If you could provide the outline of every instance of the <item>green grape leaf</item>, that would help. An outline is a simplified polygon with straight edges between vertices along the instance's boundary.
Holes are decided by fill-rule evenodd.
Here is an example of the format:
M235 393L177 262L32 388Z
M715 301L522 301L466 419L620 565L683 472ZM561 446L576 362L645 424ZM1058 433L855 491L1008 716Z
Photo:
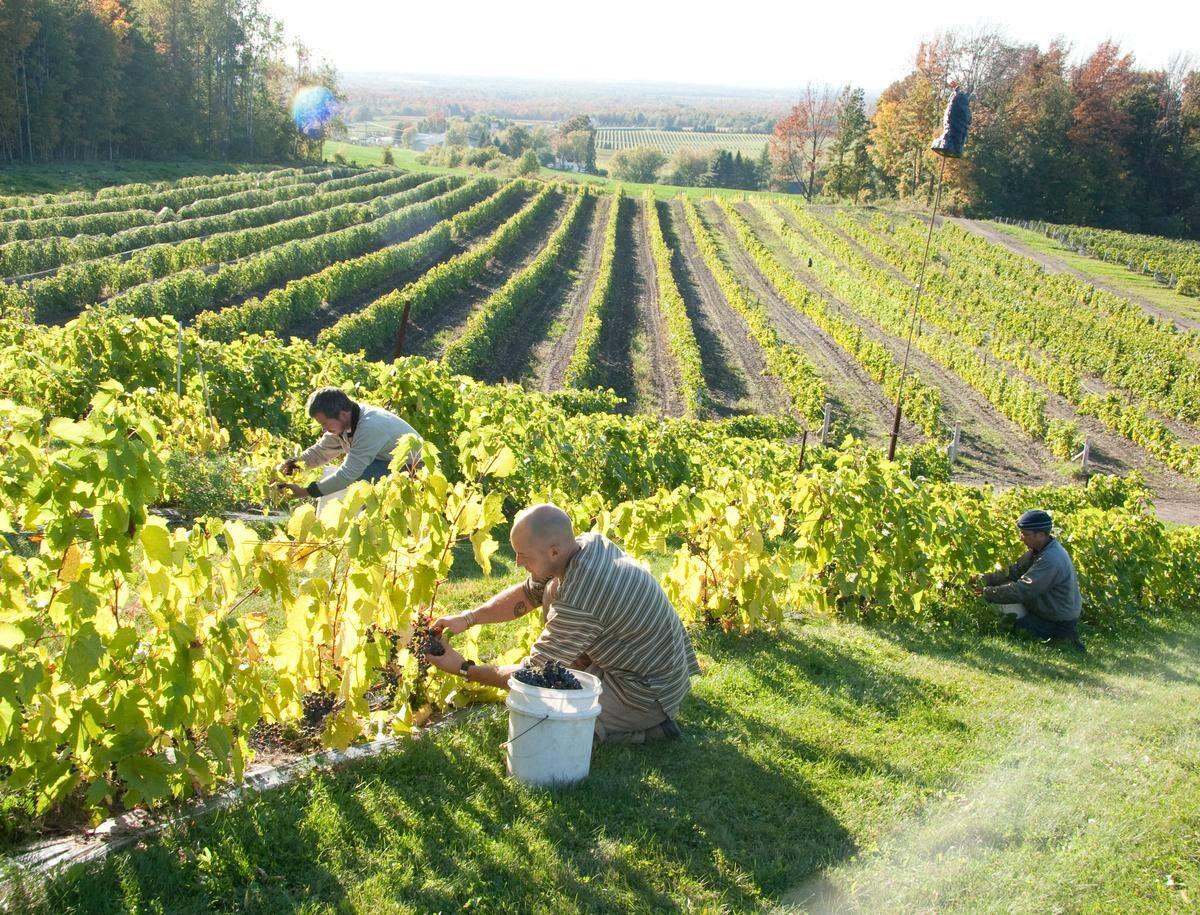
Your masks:
M87 683L90 675L99 664L105 653L105 646L93 623L86 623L70 638L64 655L63 673L67 680L80 687Z

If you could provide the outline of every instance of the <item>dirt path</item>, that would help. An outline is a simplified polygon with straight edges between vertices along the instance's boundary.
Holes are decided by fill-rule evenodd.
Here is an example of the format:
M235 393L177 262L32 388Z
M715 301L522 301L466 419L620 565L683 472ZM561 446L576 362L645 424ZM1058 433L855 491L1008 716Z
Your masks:
M765 358L760 346L752 337L744 319L729 305L715 279L703 260L680 202L676 200L666 207L663 227L668 243L677 253L674 264L675 279L686 304L700 347L706 381L715 404L715 412L721 415L744 413L788 415L793 413L788 395L778 379L768 373Z
M957 424L961 427L960 466L954 477L965 482L1019 484L1061 481L1057 460L1041 442L1035 441L995 409L992 404L955 374L914 346L908 362L925 382L935 387L941 394L944 422L949 429ZM743 205L743 211L759 235L797 276L803 276L806 269L751 207ZM905 339L885 331L867 318L844 306L842 314L856 323L873 339L886 346L898 362L904 359ZM805 241L831 259L836 259L801 228L785 206L777 210ZM825 296L835 298L828 290L821 287Z
M496 291L513 275L526 267L542 249L547 239L564 217L569 201L561 195L549 216L543 216L507 255L491 261L481 275L471 282L466 290L454 296L430 314L412 318L408 328L405 347L405 355L414 354L433 359L439 358L447 345L461 334L467 320L477 307Z
M657 286L657 272L651 251L643 200L633 200L632 245L633 261L631 265L637 278L635 284L638 325L633 344L633 365L638 394L638 407L643 412L657 412L667 416L681 416L684 412L677 367L669 346L668 335L659 304Z
M613 217L613 197L607 194L600 196L594 205L594 210L583 248L587 259L580 267L580 272L558 320L565 323L561 333L548 335L535 347L532 357L537 389L546 392L562 389L567 368L574 353L586 314L587 303L592 295L598 278L608 220Z
M781 296L742 248L724 214L714 203L706 202L701 205L701 212L706 222L717 229L724 242L730 265L739 278L763 303L782 338L805 351L824 380L838 421L855 436L877 445L887 441L891 427L894 405L877 383L868 376L857 361L809 318L798 311ZM906 443L922 441L921 433L905 420L901 429L901 440Z
M1200 330L1200 320L1187 318L1161 307L1149 299L1106 282L1103 278L1078 270L1061 259L1035 249L1018 239L1000 231L986 221L947 216L948 220L992 243L1000 245L1016 254L1032 259L1050 273L1064 273L1107 292L1134 303L1151 315L1185 330Z

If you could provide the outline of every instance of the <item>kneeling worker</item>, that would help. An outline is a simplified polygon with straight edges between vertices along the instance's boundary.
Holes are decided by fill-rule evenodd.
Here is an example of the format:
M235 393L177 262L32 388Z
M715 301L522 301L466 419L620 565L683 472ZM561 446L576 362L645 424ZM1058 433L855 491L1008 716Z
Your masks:
M396 443L402 436L418 434L408 423L386 409L355 402L342 389L327 387L315 391L307 400L307 412L321 427L325 435L295 458L282 461L277 468L281 474L290 475L300 467L313 468L327 464L339 456L345 456L339 468L307 486L289 483L277 484L280 488L298 498L308 496L319 498L339 493L358 480L376 481L389 473L389 466ZM419 450L414 452L410 457L410 465L415 467L420 458Z
M555 505L543 504L525 509L514 521L510 536L517 563L529 573L527 582L510 587L476 609L435 620L431 630L459 634L474 625L506 622L542 605L546 611L545 628L533 647L528 663L538 665L554 660L597 676L603 684L595 736L602 741L637 743L680 736L676 716L694 675L700 672L689 635L653 574L602 535L590 532L576 539L569 516ZM480 666L449 647L443 656L425 656L430 664L473 681L505 689L516 666Z
M1052 519L1046 511L1032 510L1024 513L1017 522L1020 537L1028 551L1007 570L972 577L971 584L976 594L993 603L1001 605L999 609L1014 616L1014 625L1041 639L1070 639L1080 648L1077 624L1081 613L1082 601L1072 560L1060 542L1051 535Z

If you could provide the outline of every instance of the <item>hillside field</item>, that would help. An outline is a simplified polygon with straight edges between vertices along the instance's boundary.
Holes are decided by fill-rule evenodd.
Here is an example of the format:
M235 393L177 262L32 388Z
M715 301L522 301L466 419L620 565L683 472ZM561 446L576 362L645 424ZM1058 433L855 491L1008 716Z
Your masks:
M27 176L0 200L0 863L0 904L21 911L565 911L1189 911L1197 898L1196 608L1200 596L1200 333L1182 295L1163 286L1152 299L1004 225L952 216L929 222L893 209L806 204L794 196L653 187L424 168L407 155L394 167L326 162L136 173L100 188L94 171ZM703 671L679 713L685 736L670 746L597 749L588 781L573 791L527 790L504 777L501 691L431 669L422 636L436 616L470 608L523 576L506 541L517 509L547 499L565 507L577 531L600 530L654 573L694 639ZM421 466L353 487L329 505L280 498L276 468L318 435L304 406L310 390L332 384L408 418L421 433ZM1079 573L1085 646L1018 642L971 589L972 576L1020 555L1012 520L1031 505L1048 509ZM87 828L128 810L157 817L241 783L249 767L394 736L395 747L165 828L112 853ZM527 656L544 620L536 614L454 637L465 657L512 664ZM25 871L64 834L92 860L57 872ZM895 461L886 457L897 401L904 407ZM919 312L912 307L927 243L930 251Z

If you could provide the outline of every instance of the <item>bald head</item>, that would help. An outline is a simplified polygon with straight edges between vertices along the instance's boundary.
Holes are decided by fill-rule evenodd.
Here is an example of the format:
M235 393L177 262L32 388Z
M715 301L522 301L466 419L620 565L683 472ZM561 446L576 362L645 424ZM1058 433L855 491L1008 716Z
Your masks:
M570 517L559 507L547 503L529 507L516 516L511 530L510 539L519 564L537 578L561 574L567 558L575 552L577 546Z
M548 548L552 546L564 548L574 543L574 534L570 517L561 509L553 504L543 503L526 508L516 516L512 529L512 537L515 541L518 537L526 544L532 547Z

